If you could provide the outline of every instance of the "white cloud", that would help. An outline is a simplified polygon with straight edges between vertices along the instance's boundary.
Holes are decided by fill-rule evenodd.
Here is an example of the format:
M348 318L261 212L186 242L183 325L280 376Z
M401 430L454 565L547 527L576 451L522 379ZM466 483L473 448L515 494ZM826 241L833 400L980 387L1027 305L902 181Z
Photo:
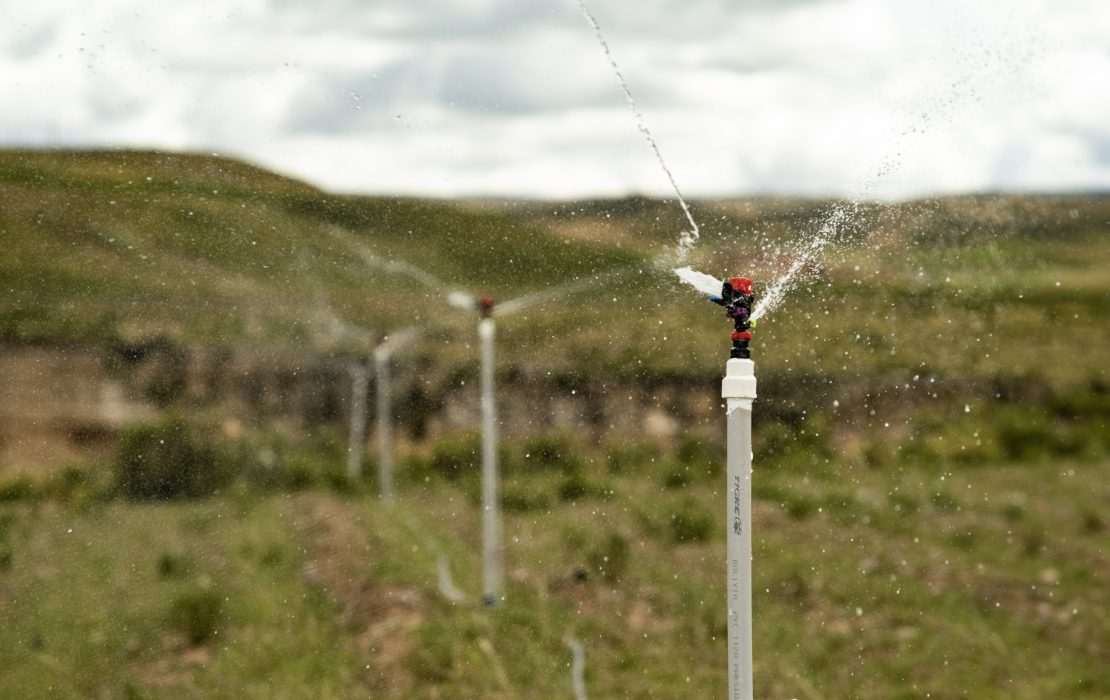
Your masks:
M8 145L135 145L225 152L251 159L332 189L445 195L490 194L560 197L641 191L666 195L670 189L623 103L623 96L574 0L526 3L515 0L385 0L370 4L353 0L246 0L206 5L186 2L146 3L130 0L0 2L11 21L0 27L0 134ZM968 189L1110 189L1110 27L1110 6L1096 0L1017 0L965 3L954 0L808 0L738 3L721 0L645 0L632 8L622 0L596 0L593 9L681 187L692 195L749 192L860 193L888 196Z

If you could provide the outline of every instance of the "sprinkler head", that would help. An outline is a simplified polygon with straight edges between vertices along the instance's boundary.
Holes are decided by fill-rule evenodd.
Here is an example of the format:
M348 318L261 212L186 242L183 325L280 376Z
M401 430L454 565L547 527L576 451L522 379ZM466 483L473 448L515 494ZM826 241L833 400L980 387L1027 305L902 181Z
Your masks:
M749 342L752 338L751 329L754 325L750 318L754 301L754 293L751 279L743 277L733 277L722 284L722 290L720 296L713 296L709 299L717 304L725 307L726 317L732 320L735 328L731 334L732 346L730 354L731 358L750 359Z
M478 309L480 313L481 318L488 318L492 315L492 311L494 306L494 301L492 297L486 296L482 296L477 302Z

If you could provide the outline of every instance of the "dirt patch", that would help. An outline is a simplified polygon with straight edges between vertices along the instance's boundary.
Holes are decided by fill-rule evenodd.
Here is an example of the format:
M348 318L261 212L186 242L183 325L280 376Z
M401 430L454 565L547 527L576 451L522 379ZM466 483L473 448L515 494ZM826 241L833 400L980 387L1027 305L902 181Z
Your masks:
M412 689L412 681L403 664L414 642L414 632L426 617L428 606L427 592L420 589L384 586L371 580L373 549L367 526L337 498L324 494L303 494L296 500L297 526L302 533L306 549L304 576L311 583L321 588L339 607L339 624L351 633L349 640L365 666L364 679L374 689L395 695Z

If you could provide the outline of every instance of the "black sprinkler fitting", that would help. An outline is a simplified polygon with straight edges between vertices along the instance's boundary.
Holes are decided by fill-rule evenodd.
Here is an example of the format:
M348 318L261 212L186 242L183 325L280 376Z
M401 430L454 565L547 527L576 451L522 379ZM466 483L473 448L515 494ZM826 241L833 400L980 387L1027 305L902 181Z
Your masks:
M751 316L754 297L751 279L742 277L734 277L724 282L720 296L711 296L710 301L725 307L727 317L734 321L734 330L731 335L732 345L730 358L750 359L749 342L752 336L751 331L752 325Z
M492 315L494 304L493 298L488 296L484 296L477 300L477 305L481 318L490 318Z

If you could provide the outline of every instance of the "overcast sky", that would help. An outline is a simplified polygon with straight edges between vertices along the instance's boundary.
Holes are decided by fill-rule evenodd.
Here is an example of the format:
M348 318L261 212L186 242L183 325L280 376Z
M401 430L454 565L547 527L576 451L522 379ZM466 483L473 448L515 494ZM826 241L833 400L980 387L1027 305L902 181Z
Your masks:
M669 186L629 111L615 76L575 0L83 0L0 0L0 146L135 146L216 152L238 156L335 191L552 197L669 193ZM890 197L965 190L1110 190L1110 1L1090 0L592 0L591 7L680 187L692 196L755 193L851 194Z

